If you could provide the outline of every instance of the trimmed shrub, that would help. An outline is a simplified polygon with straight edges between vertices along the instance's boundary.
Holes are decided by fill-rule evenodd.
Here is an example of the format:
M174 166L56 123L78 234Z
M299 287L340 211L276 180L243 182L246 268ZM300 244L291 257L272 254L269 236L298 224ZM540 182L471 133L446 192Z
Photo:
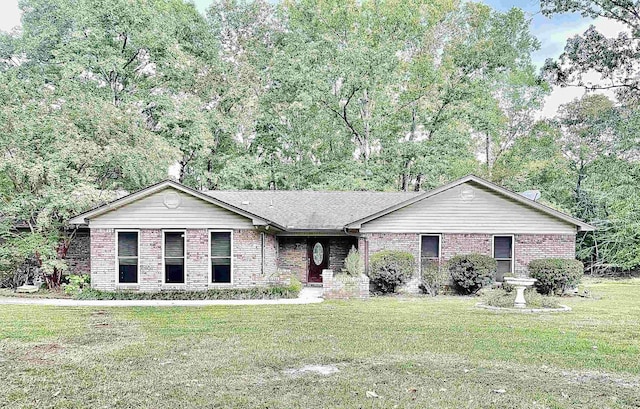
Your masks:
M542 259L532 260L529 264L529 274L531 278L537 279L535 284L537 291L543 294L553 294L560 295L569 289L573 288L578 285L583 275L584 266L579 260L572 259L546 258L548 259Z
M349 276L356 277L360 277L364 272L364 265L359 252L353 245L344 261L344 266L341 272Z
M475 294L482 288L492 283L497 269L497 264L496 260L489 256L475 253L466 255L457 255L451 258L448 263L448 269L457 292L464 295Z
M439 294L444 286L448 282L449 275L446 269L436 261L430 261L432 260L423 263L421 271L421 283L419 287L423 293L431 296L435 296Z
M377 291L384 293L394 293L398 287L407 282L412 276L415 270L415 262L414 257L411 253L400 251L384 250L371 255L369 277Z
M92 289L86 289L75 295L75 299L92 300L234 300L267 299L296 298L302 288L300 281L295 278L291 278L290 284L286 286L278 285L235 289L231 288L210 289L205 291L174 291L148 292L116 291L103 291Z

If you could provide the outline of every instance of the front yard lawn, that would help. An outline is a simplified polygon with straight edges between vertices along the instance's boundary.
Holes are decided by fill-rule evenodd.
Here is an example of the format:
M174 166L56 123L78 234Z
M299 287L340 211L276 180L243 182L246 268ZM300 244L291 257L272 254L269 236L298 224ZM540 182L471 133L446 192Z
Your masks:
M570 313L534 315L500 314L474 308L477 299L461 297L415 298L377 298L370 301L326 302L322 304L191 308L62 308L38 306L0 306L0 408L194 408L198 407L293 408L363 407L434 408L631 408L640 406L640 280L590 282L587 287L601 299L570 299L562 301L575 309ZM331 365L339 370L327 375L290 371L309 365Z

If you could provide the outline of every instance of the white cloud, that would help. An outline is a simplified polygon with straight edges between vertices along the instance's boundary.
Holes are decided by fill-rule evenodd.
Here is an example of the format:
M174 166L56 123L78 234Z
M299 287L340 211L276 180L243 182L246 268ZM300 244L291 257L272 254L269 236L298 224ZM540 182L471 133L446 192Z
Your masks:
M0 6L0 30L7 32L20 25L20 21L21 13L18 7L18 0L2 0Z

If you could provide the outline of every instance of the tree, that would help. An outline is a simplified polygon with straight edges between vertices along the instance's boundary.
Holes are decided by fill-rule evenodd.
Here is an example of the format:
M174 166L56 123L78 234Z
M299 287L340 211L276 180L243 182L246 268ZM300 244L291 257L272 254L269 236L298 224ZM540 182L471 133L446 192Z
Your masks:
M564 86L579 86L592 90L615 89L620 96L630 94L637 98L640 88L638 66L637 62L640 55L640 2L627 0L541 0L542 13L548 16L555 14L579 12L583 17L610 19L627 27L628 31L619 33L616 38L607 38L592 25L587 31L568 40L564 51L556 62L548 58L543 69L547 77L552 83ZM593 80L589 78L593 73L600 77Z

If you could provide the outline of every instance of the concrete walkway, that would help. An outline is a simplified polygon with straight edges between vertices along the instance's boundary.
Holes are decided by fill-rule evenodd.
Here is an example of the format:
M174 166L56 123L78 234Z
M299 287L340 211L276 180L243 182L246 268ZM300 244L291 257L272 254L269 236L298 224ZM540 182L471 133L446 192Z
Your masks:
M323 302L322 293L322 289L315 287L304 287L300 293L298 298L292 299L250 300L77 300L71 299L4 297L0 298L0 305L40 305L74 307L162 307L189 306L193 307L214 306L269 305L280 305L311 304L319 303Z

